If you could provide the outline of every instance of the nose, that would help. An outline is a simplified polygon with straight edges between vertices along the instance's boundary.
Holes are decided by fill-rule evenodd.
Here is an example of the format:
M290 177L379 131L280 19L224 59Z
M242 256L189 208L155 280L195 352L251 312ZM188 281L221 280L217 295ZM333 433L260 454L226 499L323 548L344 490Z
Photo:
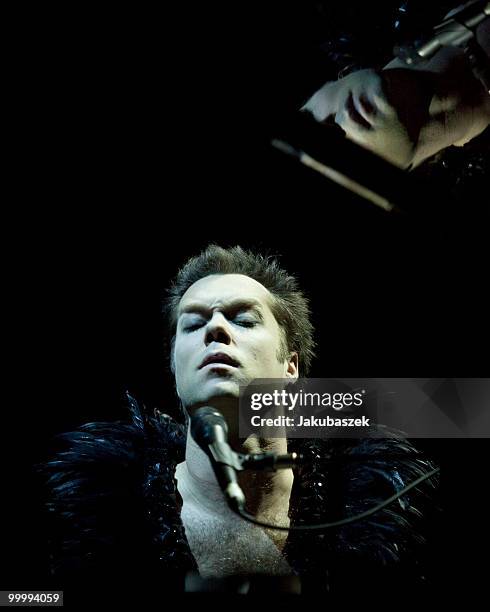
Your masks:
M213 317L208 322L207 327L206 325L205 341L206 346L214 342L218 342L227 345L231 344L232 339L227 321L221 313L214 313Z

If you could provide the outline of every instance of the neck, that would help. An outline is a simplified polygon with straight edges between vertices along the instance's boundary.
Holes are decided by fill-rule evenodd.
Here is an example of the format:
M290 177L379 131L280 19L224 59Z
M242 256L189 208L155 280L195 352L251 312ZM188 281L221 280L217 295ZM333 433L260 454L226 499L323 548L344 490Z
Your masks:
M249 471L237 472L237 479L245 495L247 509L254 514L265 517L285 509L286 513L289 506L289 500L293 482L293 474L292 469L273 472L253 472ZM197 444L192 437L189 428L187 438L185 465L180 473L180 478L185 481L185 488L197 503L221 514L228 511L227 505L214 473L210 460L206 454ZM287 438L276 438L272 439L260 438L255 435L250 436L243 440L238 437L236 427L230 427L229 443L233 450L240 453L252 453L273 452L279 454L287 453Z

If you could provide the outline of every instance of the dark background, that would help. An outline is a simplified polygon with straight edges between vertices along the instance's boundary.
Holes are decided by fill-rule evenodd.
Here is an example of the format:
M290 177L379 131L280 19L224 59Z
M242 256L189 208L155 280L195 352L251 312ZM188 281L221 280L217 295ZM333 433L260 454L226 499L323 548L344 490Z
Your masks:
M31 467L49 456L53 435L92 420L126 418L123 395L127 389L149 407L175 413L172 381L167 374L160 307L162 295L180 264L211 242L278 253L285 268L296 275L311 300L319 353L311 376L484 376L488 311L484 194L489 174L468 171L468 163L488 153L488 131L463 151L449 151L443 158L413 174L421 182L413 202L427 207L427 216L387 215L273 151L268 144L273 132L321 81L333 77L338 68L325 52L325 41L350 33L359 64L380 65L391 56L396 8L375 8L364 2L345 6L306 2L288 7L270 5L270 14L244 3L231 9L174 5L157 15L142 10L45 14L19 16L17 56L21 61L14 93L20 115L17 146L26 167L19 180L13 219L6 228L17 237L7 256L16 319L11 361L19 366L5 411L15 422L2 428L6 473L2 588L42 588L48 579L47 544L42 512L42 486ZM480 582L478 554L485 545L483 488L488 440L422 442L422 446L441 464L443 519L434 529L434 575L464 589ZM420 17L420 4L412 3L415 23ZM448 7L440 4L433 14L443 14ZM448 201L448 215L439 209Z

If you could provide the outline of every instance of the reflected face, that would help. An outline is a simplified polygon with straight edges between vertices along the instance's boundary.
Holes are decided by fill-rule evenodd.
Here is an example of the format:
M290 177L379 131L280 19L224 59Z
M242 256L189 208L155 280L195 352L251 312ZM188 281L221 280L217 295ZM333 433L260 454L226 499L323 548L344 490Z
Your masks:
M244 385L257 378L297 378L297 354L282 359L283 336L280 328L271 310L272 296L265 287L250 277L238 274L209 275L194 283L183 296L179 304L174 351L174 364L177 392L185 408L208 402L211 398L239 397L239 384Z

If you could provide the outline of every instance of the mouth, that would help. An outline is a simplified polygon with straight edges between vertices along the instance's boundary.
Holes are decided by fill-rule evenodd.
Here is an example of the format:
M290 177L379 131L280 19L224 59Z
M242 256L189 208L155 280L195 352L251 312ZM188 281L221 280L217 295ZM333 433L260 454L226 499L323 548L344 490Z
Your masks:
M366 118L358 109L355 104L352 93L350 93L346 103L346 110L350 119L357 124L362 127L366 129L372 129L372 125ZM359 103L362 108L367 115L374 112L374 108L369 105L368 104L367 100L360 100Z
M201 369L209 365L221 366L238 367L240 366L239 362L228 355L224 353L213 353L215 354L208 355L203 361L199 367Z

